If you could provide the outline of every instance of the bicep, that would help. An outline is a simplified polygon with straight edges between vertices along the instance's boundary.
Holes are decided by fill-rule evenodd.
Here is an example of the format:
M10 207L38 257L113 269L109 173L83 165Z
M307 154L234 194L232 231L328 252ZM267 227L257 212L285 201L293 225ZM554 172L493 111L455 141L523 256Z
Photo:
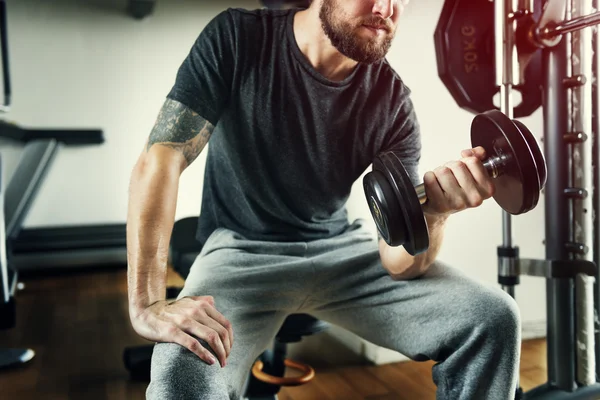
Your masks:
M182 169L188 168L199 155L207 144L214 129L214 125L194 111L183 104L175 100L167 98L161 108L156 121L149 135L145 148L145 153L150 153L152 149L158 146L171 149L171 154L182 162Z

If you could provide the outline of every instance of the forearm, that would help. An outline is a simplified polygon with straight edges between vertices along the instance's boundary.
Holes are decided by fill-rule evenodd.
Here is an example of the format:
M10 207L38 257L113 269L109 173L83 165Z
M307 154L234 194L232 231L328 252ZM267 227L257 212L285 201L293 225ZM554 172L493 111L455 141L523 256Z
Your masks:
M166 269L168 260L169 244L175 216L180 170L177 165L162 164L148 157L139 161L134 170L131 178L127 222L128 276L128 284L129 306L131 312L136 313L154 302L165 299L166 293Z
M429 246L427 251L415 256L410 255L403 246L391 247L382 239L379 240L379 251L383 267L387 270L391 277L396 280L405 280L417 278L426 272L430 265L436 260L442 244L447 216L433 216L429 214L425 214L429 230Z
M170 240L174 223L180 175L198 156L207 143L213 130L214 126L181 103L170 99L166 99L144 149L133 171L130 186L127 229L128 269L128 290L130 310L134 315L142 309L166 297L166 271Z

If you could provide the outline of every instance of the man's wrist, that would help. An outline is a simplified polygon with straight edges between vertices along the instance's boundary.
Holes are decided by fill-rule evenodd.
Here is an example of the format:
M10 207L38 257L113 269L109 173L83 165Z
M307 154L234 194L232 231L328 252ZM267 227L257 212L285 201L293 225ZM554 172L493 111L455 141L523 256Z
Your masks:
M424 212L424 215L429 229L444 225L449 216L448 214L441 214Z
M129 296L129 312L133 317L137 317L143 313L147 308L156 303L165 299L155 298L151 298L148 294L140 293L135 293Z

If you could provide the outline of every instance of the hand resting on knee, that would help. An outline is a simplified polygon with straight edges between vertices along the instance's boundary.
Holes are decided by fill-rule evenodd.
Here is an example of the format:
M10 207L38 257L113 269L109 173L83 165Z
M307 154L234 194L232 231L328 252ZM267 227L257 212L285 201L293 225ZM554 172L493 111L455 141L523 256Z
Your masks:
M157 342L171 342L176 343L188 349L210 365L214 364L216 360L210 352L202 346L198 339L204 340L213 350L217 356L221 367L225 366L233 344L233 331L230 322L216 309L213 297L209 296L189 296L176 301L164 300L155 302L131 317L133 328L139 335L149 340Z

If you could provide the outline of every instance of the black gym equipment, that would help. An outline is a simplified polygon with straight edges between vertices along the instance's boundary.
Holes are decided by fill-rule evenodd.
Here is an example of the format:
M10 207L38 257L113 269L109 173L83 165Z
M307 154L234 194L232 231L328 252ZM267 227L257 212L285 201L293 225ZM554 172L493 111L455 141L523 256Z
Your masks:
M307 365L287 358L287 344L298 342L304 337L327 330L330 325L307 314L293 314L288 316L279 330L273 343L272 347L262 353L249 373L244 391L246 400L276 400L276 396L282 386L297 386L310 382L315 374L314 369ZM175 270L184 278L188 275L191 267L201 250L202 246L195 238L198 217L187 217L175 222L171 238L169 253L169 262ZM150 367L153 345L126 347L123 353L123 362L130 374L130 379L138 381L148 381L150 377ZM176 298L179 293L179 288L168 287L166 298L171 299ZM291 368L302 372L301 376L285 377L286 368Z
M81 268L126 265L126 225L121 223L113 224L83 225L29 228L23 229L12 247L14 265L22 272L38 272L46 270L60 270L68 268Z
M438 72L440 78L459 106L464 109L477 114L493 109L500 109L494 103L494 98L500 89L495 80L496 73L495 52L494 11L495 3L491 1L469 0L453 0L445 2L434 35ZM542 105L542 85L540 72L541 66L541 51L536 51L525 69L525 79L513 87L521 94L522 101L514 109L514 118L529 116ZM539 4L541 0L534 0Z
M0 329L8 329L13 328L16 322L16 308L15 297L17 286L18 272L11 263L11 245L18 236L22 228L22 224L45 177L56 155L58 147L56 140L49 139L30 142L26 145L17 168L7 186L0 179L0 293L1 297L0 310ZM14 367L30 361L36 355L32 349L0 349L0 368ZM2 174L2 165L0 161L0 177Z
M62 144L70 146L77 145L83 145L100 144L104 143L103 131L99 129L69 129L55 128L49 129L29 128L25 128L16 124L5 121L0 121L0 137L25 143L31 141L43 139L55 139Z
M501 111L491 110L475 116L471 126L471 147L483 146L488 157L483 164L487 171L495 180L496 190L494 198L501 208L514 215L523 214L533 209L537 204L546 180L546 164L542 153L530 131L521 122L507 118ZM403 245L409 254L414 255L427 251L429 245L427 225L421 206L427 202L427 198L423 183L413 188L408 174L399 157L393 152L386 152L376 157L373 164L373 171L365 175L363 183L366 198L381 237L391 246Z
M156 0L129 0L127 6L127 13L132 17L139 20L143 19L151 15L154 11L156 3Z
M69 268L99 267L113 265L126 265L126 223L115 223L113 224L95 224L64 226L34 227L21 229L18 237L13 237L11 244L12 266L21 272L36 272ZM23 136L4 135L5 131L0 128L0 139L12 141L16 139L26 146L30 143L51 140L57 142L57 151L64 146L82 146L103 143L104 139L101 131L95 130L56 130L48 131L44 134L37 134L32 137L27 135Z

